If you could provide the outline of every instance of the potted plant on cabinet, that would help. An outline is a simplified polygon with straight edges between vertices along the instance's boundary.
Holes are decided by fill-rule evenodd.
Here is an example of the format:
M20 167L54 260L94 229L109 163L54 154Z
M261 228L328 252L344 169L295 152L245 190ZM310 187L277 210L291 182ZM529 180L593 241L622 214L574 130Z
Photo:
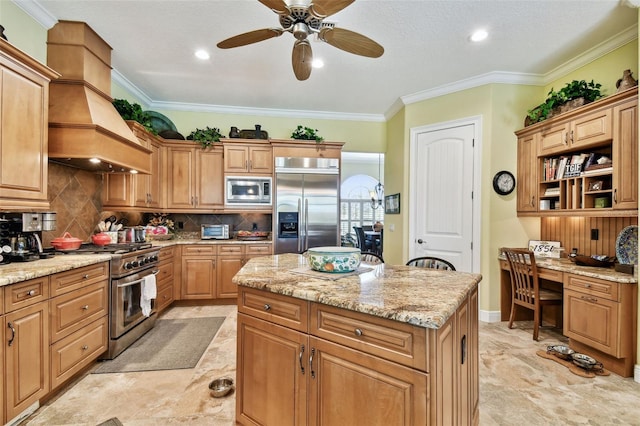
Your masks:
M314 140L318 143L322 143L325 139L317 134L318 130L307 127L300 126L299 124L292 134L290 138L301 140Z
M120 115L125 120L129 120L138 122L149 132L157 136L157 132L152 128L151 117L148 113L143 111L140 105L136 103L131 103L125 99L114 99L112 103Z
M215 142L219 142L222 135L219 128L212 128L208 126L204 129L197 128L193 131L187 136L187 140L192 140L199 143L204 150L209 147Z
M582 80L574 80L567 84L557 92L552 88L547 95L547 99L543 103L528 111L525 121L525 127L532 124L545 120L556 114L562 113L597 100L603 96L600 91L601 84Z

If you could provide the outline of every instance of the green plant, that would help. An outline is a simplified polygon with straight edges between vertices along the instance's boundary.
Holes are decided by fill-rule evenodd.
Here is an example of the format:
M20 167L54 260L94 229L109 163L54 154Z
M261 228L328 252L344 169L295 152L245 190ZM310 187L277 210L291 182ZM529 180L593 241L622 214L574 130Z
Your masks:
M291 135L291 138L301 140L315 140L319 144L325 139L317 134L318 130L307 127L305 127L298 125L296 129Z
M195 141L200 143L203 149L211 146L215 142L219 142L222 135L219 128L211 128L207 126L205 129L201 129L197 128L188 135L186 139Z
M593 82L587 82L584 80L574 80L567 84L557 92L552 88L548 93L545 102L528 111L528 118L534 123L547 119L552 113L554 109L574 99L580 98L584 98L586 104L594 101L603 96L600 91L601 84Z
M124 99L114 99L112 103L118 112L124 120L130 120L135 121L144 126L146 130L157 136L157 132L152 128L151 121L151 117L148 113L143 111L140 105L136 103L131 103Z

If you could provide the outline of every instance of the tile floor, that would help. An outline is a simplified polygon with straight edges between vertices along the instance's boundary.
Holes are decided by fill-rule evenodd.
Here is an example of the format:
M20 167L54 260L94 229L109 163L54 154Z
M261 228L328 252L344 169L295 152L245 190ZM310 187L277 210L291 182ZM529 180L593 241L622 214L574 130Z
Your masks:
M535 355L535 351L564 340L560 334L543 327L539 342L532 341L532 323L517 323L517 329L509 330L504 323L480 324L480 425L640 425L640 383L614 375L605 377L587 378L576 376L563 366ZM78 380L63 393L43 406L20 425L40 425L93 426L116 415L125 426L176 425L180 424L226 426L234 424L234 396L216 399L209 396L208 384L214 377L235 376L235 351L236 310L234 306L175 307L165 313L163 318L178 318L202 316L226 316L226 320L195 369L149 372L104 374L88 374Z

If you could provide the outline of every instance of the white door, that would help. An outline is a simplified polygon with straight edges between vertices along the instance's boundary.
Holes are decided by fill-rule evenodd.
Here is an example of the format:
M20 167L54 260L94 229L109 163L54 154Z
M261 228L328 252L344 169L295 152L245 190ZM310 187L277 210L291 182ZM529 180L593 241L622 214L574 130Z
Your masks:
M410 257L431 256L442 258L451 262L458 271L472 272L474 263L472 246L473 240L474 209L473 202L474 178L474 140L476 125L472 123L433 130L425 129L412 132L412 156L410 214Z

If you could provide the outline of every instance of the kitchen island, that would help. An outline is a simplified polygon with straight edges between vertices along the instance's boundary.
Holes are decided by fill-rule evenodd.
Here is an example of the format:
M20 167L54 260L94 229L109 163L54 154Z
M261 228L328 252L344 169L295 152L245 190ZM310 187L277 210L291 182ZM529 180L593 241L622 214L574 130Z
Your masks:
M373 425L478 424L478 311L477 288L482 276L475 274L390 265L362 266L352 274L325 274L309 270L304 256L291 254L253 258L235 276L234 281L238 286L238 330L236 422L248 425L329 425L362 424Z

